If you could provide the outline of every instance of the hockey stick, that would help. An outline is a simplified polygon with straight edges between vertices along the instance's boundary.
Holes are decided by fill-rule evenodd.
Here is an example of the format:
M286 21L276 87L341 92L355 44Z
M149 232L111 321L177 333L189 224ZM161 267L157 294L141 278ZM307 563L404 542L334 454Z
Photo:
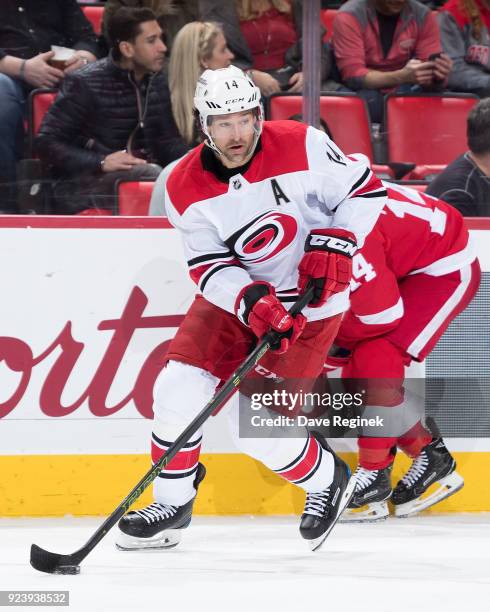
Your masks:
M239 368L235 371L198 415L169 447L166 452L153 466L89 539L83 547L71 554L66 555L49 552L34 544L31 545L30 564L39 571L55 574L78 574L80 570L80 564L91 551L129 509L155 479L161 471L184 446L192 436L211 415L215 410L228 400L231 395L278 338L277 332L269 332L261 340ZM310 286L304 294L299 297L290 310L291 315L295 316L309 303L313 296L313 290Z

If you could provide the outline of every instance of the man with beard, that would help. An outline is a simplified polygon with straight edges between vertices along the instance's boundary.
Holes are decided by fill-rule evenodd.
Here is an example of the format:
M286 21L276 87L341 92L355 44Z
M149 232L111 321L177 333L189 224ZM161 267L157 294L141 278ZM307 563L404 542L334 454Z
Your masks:
M386 190L365 164L346 157L322 131L294 121L263 122L260 88L240 69L233 67L205 71L199 79L194 100L205 141L178 163L167 180L165 202L168 219L182 234L189 272L199 291L165 356L168 361L157 383L154 396L154 419L151 444L154 463L211 399L218 385L232 374L262 336L273 329L279 335L278 341L260 361L247 385L268 389L268 384L285 383L294 394L308 390L322 370L325 349L330 346L340 323L342 312L347 309L352 256L373 226L385 201ZM294 439L279 432L271 438L240 436L237 432L239 407L236 401L228 414L237 446L289 482L306 490L306 501L299 532L316 550L328 535L349 500L353 489L347 466L316 432L309 433L304 427ZM199 429L160 473L154 484L155 502L120 519L118 545L123 550L175 547L191 519L194 500L206 470L199 461L202 433ZM308 306L295 318L287 311L311 283L315 292ZM250 406L250 390L241 386L237 395L244 411ZM294 417L294 405L273 406L277 413L282 409Z

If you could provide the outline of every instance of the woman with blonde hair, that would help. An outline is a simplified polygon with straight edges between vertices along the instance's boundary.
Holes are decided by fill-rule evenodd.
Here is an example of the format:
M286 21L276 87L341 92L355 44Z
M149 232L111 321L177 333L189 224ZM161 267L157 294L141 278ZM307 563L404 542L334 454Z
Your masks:
M196 144L197 136L193 108L193 99L197 81L204 70L224 68L229 66L234 56L228 48L222 29L218 24L210 22L192 22L187 24L180 30L175 38L169 65L169 86L171 94L172 111L178 128L182 136L188 144L192 145Z
M223 23L224 33L236 58L234 64L246 71L261 91L262 95L267 96L282 90L297 93L301 92L303 84L302 61L302 0L199 0L201 19ZM326 80L330 71L329 59L319 36L318 49L322 56L322 81Z
M228 47L221 27L215 23L195 21L187 24L180 30L175 38L169 65L169 87L171 94L172 112L177 126L184 140L191 146L197 145L199 141L197 124L195 118L193 101L197 80L206 69L216 69L228 67L234 57ZM157 180L153 191L149 209L149 215L165 215L165 186L170 173L180 160L178 159L166 166Z

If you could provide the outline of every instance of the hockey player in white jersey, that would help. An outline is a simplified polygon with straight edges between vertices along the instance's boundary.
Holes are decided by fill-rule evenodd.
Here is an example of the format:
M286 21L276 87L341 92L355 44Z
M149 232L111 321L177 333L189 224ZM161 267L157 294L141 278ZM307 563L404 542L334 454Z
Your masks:
M227 379L266 331L276 330L281 340L261 361L254 375L301 381L303 389L321 373L325 355L339 327L342 312L348 308L352 255L372 228L385 202L386 190L363 162L351 160L321 131L293 121L264 122L259 90L240 69L232 67L203 73L196 88L195 104L206 141L188 154L171 172L166 187L166 210L170 221L182 234L190 275L200 290L170 346L167 356L168 361L156 385L151 459L155 462L213 396L220 381ZM290 482L306 490L306 501L299 531L314 550L323 542L348 502L354 487L347 466L318 434L304 430L301 437L246 438L238 435L238 400L228 412L232 433L238 447ZM125 550L174 547L191 520L193 502L206 470L199 461L202 433L198 432L162 471L154 484L154 504L121 518L118 547ZM286 310L310 282L314 285L314 297L302 314L294 318ZM245 391L236 394L246 402Z

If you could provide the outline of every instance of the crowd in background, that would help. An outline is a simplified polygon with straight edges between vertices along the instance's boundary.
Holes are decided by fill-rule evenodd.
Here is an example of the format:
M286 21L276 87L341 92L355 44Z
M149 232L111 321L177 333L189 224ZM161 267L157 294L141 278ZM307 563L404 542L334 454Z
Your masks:
M302 68L302 1L294 0L106 0L101 34L97 36L76 0L49 0L40 7L35 0L4 0L0 5L0 213L29 212L19 180L26 156L27 98L35 88L49 88L58 91L57 99L45 115L29 154L41 163L41 174L49 185L42 198L49 200L46 211L58 214L76 214L90 209L114 213L114 187L118 180L155 180L201 139L191 103L197 79L206 68L216 69L234 64L246 71L265 97L282 92L301 93L304 80ZM348 0L344 3L322 2L322 8L338 8L329 37L323 29L317 45L321 58L322 91L354 92L366 101L372 123L383 126L384 96L389 92L415 93L465 92L484 98L490 93L490 3L485 0L449 0L444 4L411 0ZM487 197L487 144L479 142L477 152L470 147L457 171L479 177L478 198ZM489 134L490 114L484 108L478 115L480 133Z

